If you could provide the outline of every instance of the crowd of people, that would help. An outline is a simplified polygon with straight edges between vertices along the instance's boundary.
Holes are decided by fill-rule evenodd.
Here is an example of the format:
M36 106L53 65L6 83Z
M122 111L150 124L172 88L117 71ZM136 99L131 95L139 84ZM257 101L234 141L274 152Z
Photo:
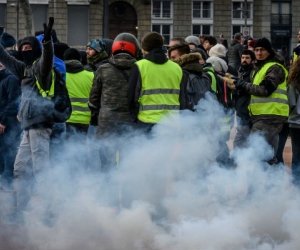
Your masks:
M278 166L287 136L291 135L292 149L292 172L295 182L299 182L300 168L299 150L300 108L299 104L300 78L300 46L295 47L292 64L289 69L285 64L285 58L273 49L271 43L267 38L249 39L245 43L241 34L237 33L228 48L211 36L200 37L194 36L172 38L167 46L167 53L163 49L165 42L163 36L156 32L149 32L143 36L141 43L130 33L121 33L114 39L94 39L87 43L85 53L60 42L52 28L55 19L49 17L49 23L44 25L44 29L33 36L28 36L17 41L9 33L2 33L0 40L0 190L14 190L16 194L17 208L16 213L20 216L34 196L42 196L39 186L51 181L48 175L52 164L56 164L56 158L64 149L64 142L68 140L85 145L92 137L94 147L86 153L86 157L76 159L78 164L89 165L93 163L100 172L107 173L117 164L123 152L119 147L121 140L126 140L134 130L150 137L153 127L168 116L179 114L183 110L197 111L201 99L210 98L221 105L223 113L216 123L220 132L219 147L216 160L221 166L234 166L227 144L235 117L237 122L237 133L234 139L234 149L247 146L249 136L253 133L261 133L275 153L268 161L270 165ZM71 116L64 122L56 122L53 116L50 93L54 86L52 69L54 65L65 79L72 107ZM298 36L300 42L300 30Z

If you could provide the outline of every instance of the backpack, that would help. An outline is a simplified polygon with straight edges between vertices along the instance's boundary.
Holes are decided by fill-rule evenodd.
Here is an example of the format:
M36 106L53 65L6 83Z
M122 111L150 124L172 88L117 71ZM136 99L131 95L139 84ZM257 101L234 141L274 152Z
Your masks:
M191 110L194 111L196 110L196 107L200 99L204 98L206 93L209 92L207 91L212 92L211 88L211 84L209 80L205 75L201 75L197 74L184 70L182 71L188 74L188 80L186 86L185 98L186 102L186 107Z
M52 100L54 104L53 121L56 122L64 122L70 118L72 112L72 108L71 103L65 81L62 74L54 67L53 66L52 72L53 70L54 82L55 86L54 87L54 96L50 99Z
M211 87L216 96L217 100L226 108L233 108L234 104L234 103L231 90L230 89L227 85L226 81L224 80L216 74L212 66L206 66L208 67L204 67L203 70L207 76L211 79Z

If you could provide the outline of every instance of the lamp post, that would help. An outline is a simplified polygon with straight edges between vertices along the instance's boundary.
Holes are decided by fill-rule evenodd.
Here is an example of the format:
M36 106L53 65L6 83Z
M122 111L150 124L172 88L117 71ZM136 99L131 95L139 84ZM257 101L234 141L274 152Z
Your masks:
M245 23L245 28L247 28L247 0L245 0L244 2L243 15L244 13Z
M19 39L19 0L17 0L16 3L17 18L17 37L16 35L18 41Z
M244 17L244 25L243 32L243 36L245 36L245 32L247 31L247 11L248 13L247 4L247 0L244 0L244 3L243 8L238 8L237 10L241 11L243 13ZM249 36L249 30L248 33L246 36Z

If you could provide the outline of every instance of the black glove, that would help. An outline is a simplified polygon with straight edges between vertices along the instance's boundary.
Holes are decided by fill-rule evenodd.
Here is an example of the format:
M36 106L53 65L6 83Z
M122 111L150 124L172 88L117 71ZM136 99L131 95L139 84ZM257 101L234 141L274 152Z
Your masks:
M43 25L44 29L44 42L46 42L50 40L51 40L51 32L54 21L54 18L53 17L49 17L48 27L45 22Z
M232 79L234 79L234 83L236 87L237 90L245 90L248 83L245 81L240 79L240 78L233 76Z
M90 125L97 126L98 124L98 122L99 110L91 110L91 116Z

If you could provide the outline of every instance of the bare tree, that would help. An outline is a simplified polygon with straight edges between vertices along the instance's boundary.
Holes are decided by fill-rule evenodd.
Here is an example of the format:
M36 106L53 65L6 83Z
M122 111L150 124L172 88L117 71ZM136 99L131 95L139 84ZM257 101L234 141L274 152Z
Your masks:
M20 6L22 9L24 13L25 19L25 36L35 35L34 34L34 23L31 6L30 7L29 0L19 0Z

